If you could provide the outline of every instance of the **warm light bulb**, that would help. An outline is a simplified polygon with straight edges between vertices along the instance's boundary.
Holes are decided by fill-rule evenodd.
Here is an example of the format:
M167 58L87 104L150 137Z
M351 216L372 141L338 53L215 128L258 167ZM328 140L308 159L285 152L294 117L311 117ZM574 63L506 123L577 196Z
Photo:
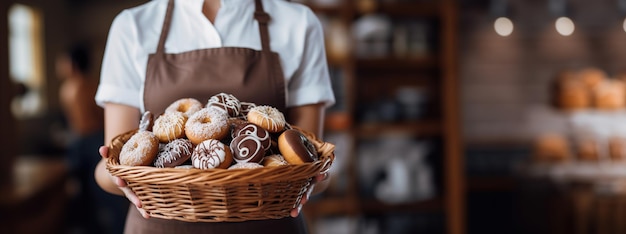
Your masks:
M497 34L501 36L507 36L511 34L513 32L514 26L511 20L505 17L500 17L495 20L494 24L494 28Z
M555 25L557 32L564 36L568 36L572 34L574 32L575 28L575 26L573 22L570 18L566 17L561 17L556 20Z
M626 19L625 17L623 24L623 28L626 33Z

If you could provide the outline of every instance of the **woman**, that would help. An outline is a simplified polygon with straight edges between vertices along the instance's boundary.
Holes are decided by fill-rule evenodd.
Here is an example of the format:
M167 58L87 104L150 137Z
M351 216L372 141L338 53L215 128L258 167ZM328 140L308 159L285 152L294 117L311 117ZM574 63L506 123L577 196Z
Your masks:
M323 123L324 110L335 102L330 84L323 43L323 31L319 21L309 9L300 4L277 0L156 0L122 11L115 19L110 30L102 66L101 81L95 100L105 109L105 142L109 142L114 136L138 127L141 112L162 113L167 105L180 98L189 97L207 101L210 96L220 92L231 93L241 100L274 106L285 113L288 122L321 136ZM110 177L102 159L95 172L98 183L105 191L126 196L138 208L129 210L125 233L178 233L191 232L214 233L236 233L248 230L271 233L305 233L306 229L299 214L300 208L294 210L291 217L273 220L215 223L190 223L152 218L141 208L141 203L121 179ZM320 175L314 192L324 190L326 176ZM107 148L102 147L99 152L106 158Z

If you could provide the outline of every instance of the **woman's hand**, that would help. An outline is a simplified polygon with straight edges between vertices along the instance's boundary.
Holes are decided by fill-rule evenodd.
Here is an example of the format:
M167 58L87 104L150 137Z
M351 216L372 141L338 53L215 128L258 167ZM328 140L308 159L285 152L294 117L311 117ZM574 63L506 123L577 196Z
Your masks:
M299 204L296 208L292 209L290 213L291 217L297 217L300 213L303 206L303 205L307 203L312 193L315 189L315 185L320 182L326 181L328 178L328 172L324 172L324 173L319 174L313 178L311 184L307 189Z
M145 219L150 218L150 216L142 207L141 201L140 200L123 179L120 178L109 174L110 177L115 185L117 185L119 188L124 194L129 201L135 205L137 209ZM99 151L100 155L104 158L108 158L108 147L106 146L100 146Z

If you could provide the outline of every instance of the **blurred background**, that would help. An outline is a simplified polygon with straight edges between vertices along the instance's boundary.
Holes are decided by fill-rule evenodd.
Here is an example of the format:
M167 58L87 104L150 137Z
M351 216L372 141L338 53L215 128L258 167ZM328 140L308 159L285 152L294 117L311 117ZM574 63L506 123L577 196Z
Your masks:
M337 145L331 188L316 197L303 208L312 233L391 233L599 233L626 233L626 120L626 0L292 0L307 5L318 15L324 26L328 61L337 102L327 113L325 140ZM82 195L81 184L66 157L77 134L72 131L63 103L62 57L72 45L83 44L90 67L85 76L97 82L102 55L109 27L115 15L123 9L147 2L127 0L9 0L0 2L0 54L0 156L0 222L7 233L82 233L71 211ZM96 212L82 215L107 217Z

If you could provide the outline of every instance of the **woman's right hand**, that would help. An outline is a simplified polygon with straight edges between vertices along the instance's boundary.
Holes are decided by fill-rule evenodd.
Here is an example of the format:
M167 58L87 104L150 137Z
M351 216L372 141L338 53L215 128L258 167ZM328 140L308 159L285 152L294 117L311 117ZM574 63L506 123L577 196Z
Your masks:
M120 178L109 174L109 175L113 182L124 194L129 201L134 204L137 209L141 214L146 219L150 218L150 216L142 207L141 201L140 200L137 196L131 189L124 180ZM108 158L108 147L106 146L100 146L99 151L100 155L105 159Z

